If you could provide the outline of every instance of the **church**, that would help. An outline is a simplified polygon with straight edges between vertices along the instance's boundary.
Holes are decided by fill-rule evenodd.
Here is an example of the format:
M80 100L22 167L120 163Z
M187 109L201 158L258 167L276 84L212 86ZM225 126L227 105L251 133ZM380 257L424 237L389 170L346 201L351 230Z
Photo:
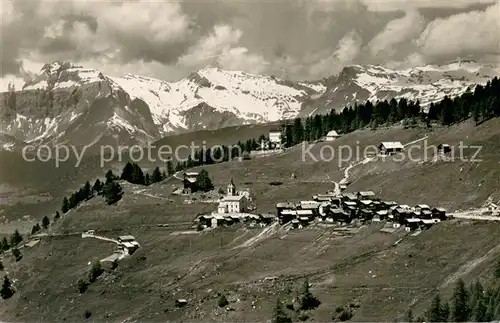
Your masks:
M228 213L243 213L247 211L248 207L248 200L247 195L245 191L238 192L234 183L232 177L230 182L227 187L227 194L219 203L218 209L217 213L221 214Z

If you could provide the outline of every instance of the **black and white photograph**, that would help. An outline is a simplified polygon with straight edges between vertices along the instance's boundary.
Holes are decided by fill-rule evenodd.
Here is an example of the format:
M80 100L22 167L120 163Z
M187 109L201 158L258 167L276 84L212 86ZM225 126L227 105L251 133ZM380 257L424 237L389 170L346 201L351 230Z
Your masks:
M162 322L270 322L500 322L500 0L0 0L0 323L63 322L157 323Z

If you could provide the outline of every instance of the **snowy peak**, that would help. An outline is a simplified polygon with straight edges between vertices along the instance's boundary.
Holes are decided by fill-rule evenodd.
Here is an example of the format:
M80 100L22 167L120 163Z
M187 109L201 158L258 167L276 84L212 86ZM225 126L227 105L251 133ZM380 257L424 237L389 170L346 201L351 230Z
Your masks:
M57 61L50 64L45 64L41 69L40 73L25 83L22 90L53 90L72 87L106 80L105 76L97 70L93 69L88 69L81 66L75 65L69 62L61 62Z
M433 102L437 102L446 96L453 97L460 95L477 84L483 84L495 76L500 75L500 68L496 65L487 65L468 60L462 60L440 65L432 65L398 70L380 66L368 65L354 65L345 67L335 80L330 79L325 92L319 99L309 102L301 114L324 113L331 109L339 110L351 105L369 100L373 102L387 100L405 98L409 100L419 100L421 105L425 108Z

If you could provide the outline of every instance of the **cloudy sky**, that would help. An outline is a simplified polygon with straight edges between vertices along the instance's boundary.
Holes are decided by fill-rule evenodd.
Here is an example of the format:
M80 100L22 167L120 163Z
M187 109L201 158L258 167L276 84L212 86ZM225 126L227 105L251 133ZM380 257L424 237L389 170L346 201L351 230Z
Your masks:
M292 79L316 79L338 73L343 66L349 64L382 64L392 67L402 67L450 61L459 58L468 58L488 62L500 61L500 3L496 0L346 0L342 1L290 0L180 0L176 1L158 0L97 1L89 0L1 0L1 64L0 77L4 80L22 77L38 71L43 63L58 60L66 60L99 69L105 73L115 75L130 73L143 74L171 81L177 80L200 68L214 64L226 69L275 75Z

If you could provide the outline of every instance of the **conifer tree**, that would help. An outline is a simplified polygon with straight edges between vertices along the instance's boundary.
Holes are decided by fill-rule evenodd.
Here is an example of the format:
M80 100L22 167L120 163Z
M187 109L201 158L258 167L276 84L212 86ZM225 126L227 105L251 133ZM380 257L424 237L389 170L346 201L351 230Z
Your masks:
M106 183L103 193L104 196L107 204L111 205L117 202L121 199L123 195L123 191L121 185L117 182L111 182L107 184Z
M161 182L163 179L162 173L161 172L159 168L160 167L156 167L153 171L151 178L151 182L154 183Z
M462 279L457 282L452 299L452 310L451 317L454 322L465 322L469 320L470 313L469 302L469 294L465 287L465 285Z
M3 237L3 238L0 243L1 250L5 251L10 249L10 245L6 237Z
M12 236L11 237L11 243L10 243L12 247L16 246L18 244L23 241L22 235L21 235L17 229L16 229Z
M172 160L168 160L166 166L167 171L166 172L167 176L169 177L173 175L174 175L175 171L174 166Z
M9 278L6 276L4 276L4 278L1 290L0 289L0 294L2 298L3 299L7 299L11 298L14 294L15 291L14 290L11 283Z
M105 175L106 180L105 183L106 184L107 184L114 181L116 178L117 177L113 174L112 170L108 170L108 171Z
M272 323L291 323L292 321L290 317L286 314L282 306L280 299L278 297L274 311L273 316Z
M196 189L205 192L207 192L213 189L214 187L212 182L207 171L203 168L197 176L196 181Z
M60 219L60 214L57 210L54 216L54 222Z
M97 178L92 188L93 193L97 195L100 195L102 192L102 186L103 186L100 180L98 179Z
M63 214L68 212L69 210L69 202L67 197L65 197L64 196L62 205L61 210Z
M42 226L45 230L46 229L49 227L50 223L50 221L48 217L46 216L44 216L42 220Z

